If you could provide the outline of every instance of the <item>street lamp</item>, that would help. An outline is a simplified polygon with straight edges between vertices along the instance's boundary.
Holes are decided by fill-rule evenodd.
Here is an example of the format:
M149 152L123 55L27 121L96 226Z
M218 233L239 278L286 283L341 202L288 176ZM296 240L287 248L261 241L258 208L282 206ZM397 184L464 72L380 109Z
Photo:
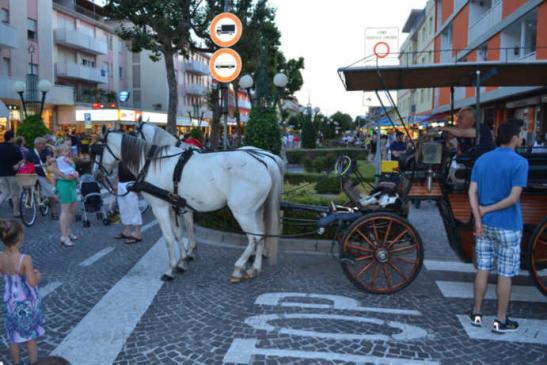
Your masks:
M36 95L38 90L42 94L41 98L39 111L38 115L41 117L43 109L45 102L46 95L51 88L51 83L47 80L43 79L36 84L32 82L27 82L31 85L28 89L23 81L18 81L14 82L13 86L13 90L19 95L24 113L25 118L29 116L29 108L26 107L32 105L31 109L34 115L36 114L36 110L34 106L37 104ZM25 100L25 90L27 93L27 97Z

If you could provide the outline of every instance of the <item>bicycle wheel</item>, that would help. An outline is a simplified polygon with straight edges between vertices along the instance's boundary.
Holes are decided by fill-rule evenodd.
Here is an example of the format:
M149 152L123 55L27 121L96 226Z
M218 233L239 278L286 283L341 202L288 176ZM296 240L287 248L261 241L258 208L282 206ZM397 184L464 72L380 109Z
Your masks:
M26 227L30 227L35 223L37 215L37 211L36 202L34 198L33 194L30 188L24 188L21 193L19 203L20 203L21 219Z

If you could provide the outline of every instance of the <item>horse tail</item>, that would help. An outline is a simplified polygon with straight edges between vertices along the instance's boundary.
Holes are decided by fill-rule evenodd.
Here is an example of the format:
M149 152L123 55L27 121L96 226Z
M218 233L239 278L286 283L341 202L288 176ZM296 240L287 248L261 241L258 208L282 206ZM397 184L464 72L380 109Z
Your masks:
M276 161L274 166L272 163L268 163L268 169L272 179L272 186L269 192L266 200L264 204L264 215L265 231L266 235L280 235L280 206L283 187L283 173L284 167ZM279 239L278 237L266 237L264 242L270 263L274 264L277 260L277 247Z

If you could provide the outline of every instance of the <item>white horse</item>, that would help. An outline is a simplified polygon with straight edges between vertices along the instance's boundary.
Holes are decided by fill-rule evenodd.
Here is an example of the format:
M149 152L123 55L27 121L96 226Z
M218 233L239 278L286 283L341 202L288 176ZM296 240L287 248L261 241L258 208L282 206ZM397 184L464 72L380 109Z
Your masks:
M162 146L176 146L185 149L190 148L197 149L194 145L184 143L178 140L175 136L163 129L153 124L140 121L135 129L136 135L151 144ZM196 246L193 216L193 211L188 211L183 215L188 238L188 259L191 260L194 258ZM285 165L282 159L278 156L267 151L250 146L240 148L240 150L244 150L257 151L260 155L268 156L263 161L269 165L276 164L280 174L284 176ZM174 213L171 218L171 224L177 241L182 240L182 232L176 224ZM272 239L266 239L265 245L264 256L267 256ZM272 169L274 166L270 166Z
M283 177L276 165L268 164L264 158L245 150L203 154L195 153L188 161L183 170L177 194L186 200L191 208L201 212L209 212L228 206L248 238L248 244L243 253L236 262L231 277L231 282L238 282L244 278L254 278L260 273L262 266L263 236L279 235L279 216ZM96 165L109 172L118 161L122 161L136 177L143 170L151 145L138 138L114 132L107 132L103 138L103 149L95 158ZM170 221L172 206L167 202L143 192L144 197L148 200L159 224L167 246L169 258L169 267L162 277L163 280L173 280L175 270L187 270L185 246L179 240L180 260L177 262L173 245L175 237ZM143 180L169 192L173 191L173 172L178 159L183 150L173 146L163 146L156 153ZM256 253L253 264L247 271L245 265L256 247Z

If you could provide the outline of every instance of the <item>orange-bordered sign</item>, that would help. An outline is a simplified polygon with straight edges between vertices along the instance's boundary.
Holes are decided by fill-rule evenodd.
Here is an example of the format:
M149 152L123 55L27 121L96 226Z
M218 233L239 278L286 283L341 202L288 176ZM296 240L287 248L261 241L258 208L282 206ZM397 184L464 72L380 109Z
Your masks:
M221 48L214 53L210 60L209 66L212 77L219 82L224 83L229 83L236 79L240 74L242 67L242 62L241 58L237 52L229 48Z
M239 18L232 13L225 12L216 16L213 20L210 26L210 37L217 46L222 47L230 47L237 43L242 36L243 28L242 24Z

